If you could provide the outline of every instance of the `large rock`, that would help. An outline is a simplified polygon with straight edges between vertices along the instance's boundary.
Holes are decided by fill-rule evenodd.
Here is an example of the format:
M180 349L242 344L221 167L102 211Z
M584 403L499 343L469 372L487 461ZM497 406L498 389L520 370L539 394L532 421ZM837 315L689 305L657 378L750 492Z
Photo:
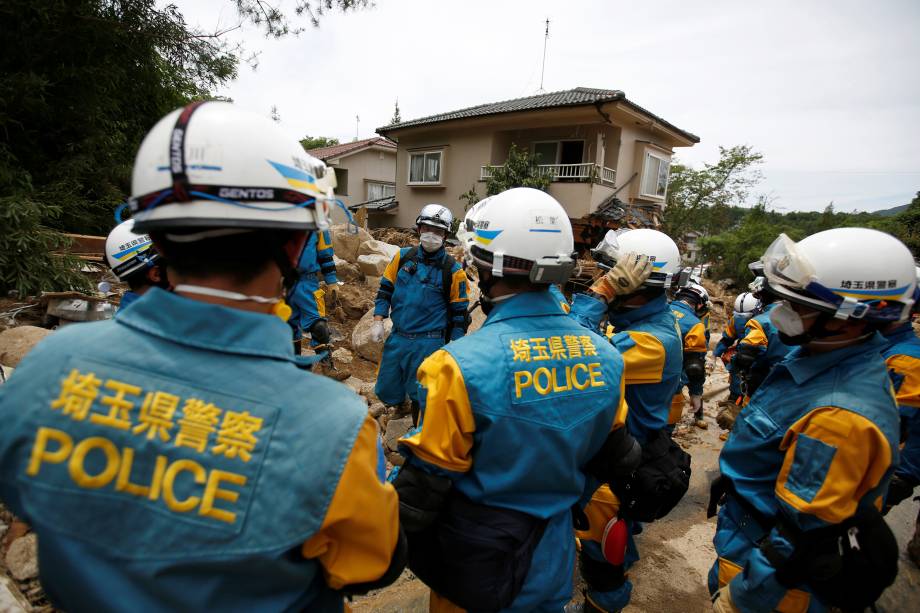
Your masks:
M357 228L357 233L353 234L350 232L356 229L345 224L335 225L330 229L332 236L334 253L341 258L350 262L355 262L359 254L359 250L362 243L373 239L369 232L361 228Z
M354 328L352 336L352 348L358 355L376 363L380 363L383 345L383 341L374 343L370 337L370 333L373 322L373 309L369 309L362 317ZM384 322L385 333L388 335L392 328L392 322L387 318Z
M348 283L351 282L359 282L363 280L364 275L356 265L334 255L334 261L336 268L337 276L338 280Z
M398 439L404 436L412 427L412 419L410 415L399 419L392 419L387 422L386 430L384 436L385 447L392 451L396 451Z
M362 317L367 310L373 308L373 301L370 297L370 292L362 286L346 284L338 289L338 305L343 309L346 316L350 319L358 319Z
M35 533L31 533L13 541L6 555L5 561L7 567L14 578L21 581L37 577L39 573L38 558L38 550L37 537Z
M40 341L52 331L43 328L30 326L19 326L0 332L0 363L16 368L27 353Z
M33 610L26 597L19 590L15 582L4 574L0 573L0 612L7 613L23 613Z
M471 323L468 329L468 334L480 328L485 321L486 317L481 308L477 308L470 314L471 318ZM480 291L477 285L471 279L468 285L469 304L471 306L479 300L480 295Z
M362 273L367 277L379 278L383 273L392 258L381 254L366 254L358 256L357 261L358 266Z
M392 260L400 250L398 246L372 239L361 244L359 251L359 256L364 255L383 255L387 256L388 260Z

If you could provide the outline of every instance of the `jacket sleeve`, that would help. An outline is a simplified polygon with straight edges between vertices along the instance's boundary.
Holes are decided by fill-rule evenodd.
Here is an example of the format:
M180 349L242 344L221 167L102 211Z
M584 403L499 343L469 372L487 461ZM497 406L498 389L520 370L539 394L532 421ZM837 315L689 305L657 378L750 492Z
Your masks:
M906 426L906 439L900 454L900 463L896 471L897 475L911 483L920 484L920 359L910 355L896 354L886 358L886 364L891 378L902 423L902 427Z
M739 340L739 345L747 345L756 349L760 352L765 352L768 346L769 340L760 322L753 318L746 323L744 330L744 336Z
M864 496L880 484L896 455L882 432L869 419L850 411L834 407L822 407L813 410L790 427L779 448L786 452L775 486L775 492L781 514L799 530L806 531L838 523L853 515ZM774 569L759 548L754 548L743 570L731 582L732 597L742 610L774 610L786 594L786 589L776 579ZM788 557L792 552L792 545L775 527L767 537L777 552ZM880 508L882 501L880 496L871 502Z
M584 327L594 332L598 332L602 322L606 319L608 307L603 301L583 293L574 294L569 315Z
M614 335L611 342L623 355L625 366L624 375L625 385L657 383L661 381L666 360L666 352L664 346L658 338L648 332L627 330Z
M430 356L422 364L417 372L420 389L421 418L420 426L398 441L400 448L411 456L407 460L414 465L437 474L456 474L468 472L472 466L472 451L475 426L472 410L462 373L454 358L442 348Z
M334 261L334 257L331 234L328 230L324 230L319 233L317 241L317 261L326 284L329 285L337 283L336 267Z
M702 323L696 323L686 334L683 339L683 351L691 353L706 353L708 349L707 345L705 328Z
M721 357L737 340L735 333L735 321L733 315L723 330L723 334L713 353L714 357Z
M453 327L451 331L451 340L455 340L465 335L467 331L467 312L469 308L468 287L468 279L465 272L459 263L455 263L451 279L451 283L449 312Z
M376 295L374 313L375 316L379 315L385 318L389 316L392 299L393 294L395 290L395 284L399 269L401 257L404 255L405 250L401 249L394 257L385 269L380 281L380 286Z
M399 532L397 495L392 485L382 481L382 454L376 422L368 415L362 425L338 483L322 525L317 533L302 545L301 551L304 557L318 560L323 568L327 583L332 589L340 589L346 585L371 582L383 576L390 566L391 558L396 547Z

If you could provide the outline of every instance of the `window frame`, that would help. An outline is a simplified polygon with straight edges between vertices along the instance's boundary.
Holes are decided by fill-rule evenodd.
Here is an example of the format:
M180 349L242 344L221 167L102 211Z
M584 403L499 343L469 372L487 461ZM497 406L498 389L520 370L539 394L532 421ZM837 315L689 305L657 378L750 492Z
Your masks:
M638 192L640 197L664 201L666 199L670 176L671 155L660 153L646 146L643 155L643 163ZM658 186L662 163L667 164L667 174L664 184L664 193L660 195L656 193L649 193L645 192L646 175L650 168L649 163L649 158L655 158L659 163L656 175L654 179L656 190Z
M443 186L445 153L444 149L425 149L427 150L408 151L407 178L406 186ZM423 155L423 173L424 171L424 160L426 156L436 154L440 157L438 177L436 181L412 181L412 161L415 156Z
M371 185L380 186L391 188L393 192L391 196L395 196L396 188L395 183L386 181L374 180L369 179L365 179L365 197L367 201L373 200L370 196L370 189ZM388 196L383 196L382 198L390 197Z
M336 183L335 194L342 196L348 196L348 186L349 174L347 168L336 166L329 167L332 169L336 177ZM343 175L344 181L340 181L340 174Z
M531 156L535 158L536 154L536 146L540 144L556 143L556 150L553 162L539 161L537 165L561 165L562 144L568 142L576 142L581 143L582 147L581 164L587 163L585 161L587 149L587 141L583 138L561 138L557 139L551 139L535 141L531 142L530 150Z

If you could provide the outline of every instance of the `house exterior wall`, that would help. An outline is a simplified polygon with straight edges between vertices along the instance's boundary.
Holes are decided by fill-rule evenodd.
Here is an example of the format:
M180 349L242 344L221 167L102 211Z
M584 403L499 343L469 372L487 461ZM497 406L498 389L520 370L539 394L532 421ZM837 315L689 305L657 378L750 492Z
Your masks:
M373 181L393 184L396 180L396 152L370 148L359 152L328 160L331 167L348 169L348 176L347 195L343 193L342 186L338 186L336 191L338 198L342 200L346 206L367 201L367 182ZM344 212L336 206L332 213L332 223L344 223L346 219Z

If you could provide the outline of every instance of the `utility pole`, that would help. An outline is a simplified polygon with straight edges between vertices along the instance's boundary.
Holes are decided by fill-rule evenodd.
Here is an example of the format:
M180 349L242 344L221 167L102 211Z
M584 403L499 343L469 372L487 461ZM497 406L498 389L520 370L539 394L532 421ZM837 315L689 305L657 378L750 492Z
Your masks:
M543 87L545 67L546 51L549 34L549 28L550 20L547 18L545 22L545 34L544 43L543 58L541 70L541 77L540 86L537 93L544 93L545 91Z
M360 119L358 115L356 115L356 132L355 134L354 141L358 141L359 139L359 131Z

